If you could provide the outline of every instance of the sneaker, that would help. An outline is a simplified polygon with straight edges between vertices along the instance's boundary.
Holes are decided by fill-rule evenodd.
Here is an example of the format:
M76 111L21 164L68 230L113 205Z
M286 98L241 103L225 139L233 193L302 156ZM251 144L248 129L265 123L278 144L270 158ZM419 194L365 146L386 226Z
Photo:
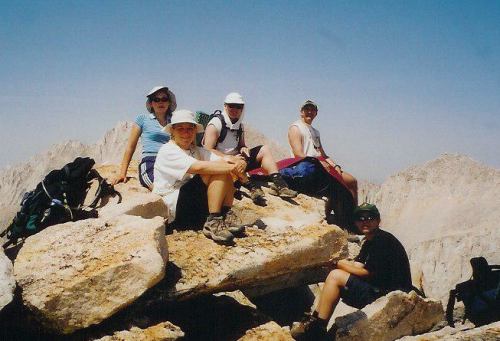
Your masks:
M286 186L280 186L274 183L271 183L270 188L270 194L281 197L282 198L295 198L298 194L299 193L295 191Z
M245 227L242 223L242 221L240 218L233 210L229 210L225 215L224 219L227 226L227 230L233 234L240 234L244 231Z
M295 323L292 327L290 331L291 335L295 340L300 341L315 341L324 340L327 335L326 328L321 326L323 321L317 317L307 314L305 318L299 323Z
M215 241L216 242L225 243L229 243L233 240L234 236L228 230L223 216L208 218L203 227L203 233L206 237Z

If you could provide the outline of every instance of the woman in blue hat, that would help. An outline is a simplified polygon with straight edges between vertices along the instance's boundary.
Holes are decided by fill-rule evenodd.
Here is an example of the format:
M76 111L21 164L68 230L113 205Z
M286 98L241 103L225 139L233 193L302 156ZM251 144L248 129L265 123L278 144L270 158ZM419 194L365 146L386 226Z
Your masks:
M127 171L133 155L136 149L139 138L141 138L142 148L141 162L139 166L139 180L142 186L152 190L153 186L154 176L153 170L157 154L161 146L170 140L170 135L162 129L171 121L172 112L176 109L176 101L174 93L167 86L156 86L147 93L146 108L150 114L141 114L137 116L132 127L127 146L125 150L121 164L120 173L111 181L113 185L118 183L127 181Z

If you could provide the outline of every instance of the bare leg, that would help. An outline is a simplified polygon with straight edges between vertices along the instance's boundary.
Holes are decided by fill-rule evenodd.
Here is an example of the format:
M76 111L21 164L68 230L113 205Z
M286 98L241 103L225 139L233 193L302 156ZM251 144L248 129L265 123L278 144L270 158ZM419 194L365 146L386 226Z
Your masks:
M316 310L318 313L318 317L325 320L329 320L340 298L340 289L346 286L347 281L350 275L347 271L336 269L330 272L325 282L322 290L320 295L320 299Z
M358 197L357 192L358 194L358 188L357 179L353 177L350 173L343 171L341 175L342 175L343 180L347 186L353 196L356 206L358 203Z
M223 206L230 207L232 207L234 199L234 195L235 191L233 180L231 176L232 175L227 175L226 183L227 189L225 192L225 196L223 202Z
M262 168L269 174L277 173L278 169L275 161L273 157L270 149L267 145L263 145L260 150L256 157L256 160L260 163Z
M232 180L230 176L226 174L218 174L214 175L201 175L203 181L207 186L207 192L209 213L220 213L223 203L226 204L226 200L232 204L232 198L234 193L234 189L232 187Z

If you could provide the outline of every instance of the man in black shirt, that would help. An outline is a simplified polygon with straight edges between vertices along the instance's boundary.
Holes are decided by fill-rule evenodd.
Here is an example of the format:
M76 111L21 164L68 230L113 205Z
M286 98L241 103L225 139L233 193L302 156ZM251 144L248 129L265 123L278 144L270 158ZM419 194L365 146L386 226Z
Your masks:
M308 316L298 325L292 328L292 336L297 340L319 340L326 335L326 326L340 298L347 304L360 309L393 290L411 291L412 287L410 269L408 258L403 246L392 234L380 229L380 214L376 206L372 204L364 203L354 210L355 225L365 236L365 240L358 255L354 261L343 259L334 264L335 269L330 272L323 286L318 305L312 315Z

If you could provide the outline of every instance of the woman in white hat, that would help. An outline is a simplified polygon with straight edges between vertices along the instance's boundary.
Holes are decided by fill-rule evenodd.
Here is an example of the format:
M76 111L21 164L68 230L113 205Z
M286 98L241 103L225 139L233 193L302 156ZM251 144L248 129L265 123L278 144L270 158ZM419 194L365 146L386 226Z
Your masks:
M176 108L176 101L174 93L165 86L156 86L147 93L146 108L150 114L139 114L136 118L131 130L127 146L122 159L120 172L118 176L111 180L113 185L118 183L127 181L127 171L132 157L136 149L139 138L141 138L142 148L141 162L139 166L139 181L145 187L152 190L154 177L153 170L154 165L157 154L161 146L170 140L170 135L162 129L170 122L172 113Z
M155 180L153 192L162 196L165 203L169 209L169 228L178 230L203 228L204 235L209 238L221 243L229 243L234 239L234 234L241 233L243 229L240 221L232 209L234 190L232 178L242 176L235 165L204 149L195 145L196 134L203 131L203 126L195 121L194 113L187 110L178 110L173 113L171 122L163 129L171 135L171 140L160 148L154 167L154 176Z

